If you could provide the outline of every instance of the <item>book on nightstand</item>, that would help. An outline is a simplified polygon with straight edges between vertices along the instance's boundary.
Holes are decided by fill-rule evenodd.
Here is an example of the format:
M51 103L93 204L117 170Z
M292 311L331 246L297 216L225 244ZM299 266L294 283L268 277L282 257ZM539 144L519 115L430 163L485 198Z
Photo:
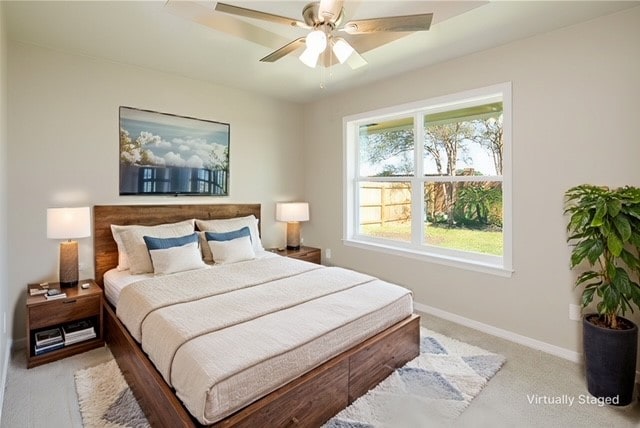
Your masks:
M64 342L61 342L52 344L46 345L39 346L37 344L34 349L35 353L35 355L38 355L52 351L63 348L66 344Z
M35 333L35 342L37 346L42 346L60 343L63 342L63 339L61 331L59 328L54 328L52 329L46 330Z
M46 287L40 284L29 285L28 291L30 296L42 295L46 294L49 289L47 284L46 283Z
M61 331L59 328L50 329L42 331L35 333L35 348L34 346L35 355L39 355L48 352L61 348L65 346Z
M64 339L64 344L66 346L96 337L95 329L89 320L83 320L63 325L62 327Z

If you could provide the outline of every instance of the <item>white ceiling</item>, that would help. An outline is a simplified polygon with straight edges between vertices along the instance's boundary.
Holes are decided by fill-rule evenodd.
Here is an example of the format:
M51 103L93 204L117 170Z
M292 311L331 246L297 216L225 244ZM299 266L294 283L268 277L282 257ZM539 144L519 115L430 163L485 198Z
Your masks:
M340 64L328 68L309 69L297 59L298 54L290 55L274 63L260 63L259 59L288 42L306 34L306 30L245 18L239 18L213 11L216 2L189 2L172 0L166 4L162 1L2 1L10 39L59 50L162 71L204 81L255 91L297 102L307 102L343 89L360 85L446 60L640 5L639 1L489 1L387 1L371 0L345 1L346 20L434 12L434 17L430 31L411 34L362 54L369 65L355 70ZM302 20L301 10L310 1L247 1L227 0L226 3ZM184 15L192 15L203 24L186 19ZM237 34L253 40L248 41Z

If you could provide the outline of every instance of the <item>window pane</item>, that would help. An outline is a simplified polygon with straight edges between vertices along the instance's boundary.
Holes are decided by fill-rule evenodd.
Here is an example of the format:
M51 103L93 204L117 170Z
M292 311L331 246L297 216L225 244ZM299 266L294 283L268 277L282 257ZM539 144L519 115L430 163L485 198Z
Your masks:
M371 182L361 182L359 186L359 233L366 236L377 237L402 241L411 242L411 187L409 182L395 182L391 183Z
M413 116L384 122L367 124L359 126L359 155L360 159L359 172L361 177L386 176L410 176L414 174L415 167L414 154L414 143Z
M502 175L502 102L488 104L432 114L424 116L424 130L425 134L423 163L425 175L430 176L479 175Z
M503 220L502 191L502 182L431 182L425 183L425 243L429 245L458 250L503 256L503 234L502 230Z

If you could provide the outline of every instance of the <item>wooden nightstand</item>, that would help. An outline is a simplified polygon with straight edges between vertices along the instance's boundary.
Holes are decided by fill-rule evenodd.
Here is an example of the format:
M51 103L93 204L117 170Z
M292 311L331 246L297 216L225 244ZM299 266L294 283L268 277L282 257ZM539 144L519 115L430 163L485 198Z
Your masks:
M285 249L276 251L276 253L283 256L301 260L307 261L312 263L321 264L321 250L318 248L302 246L296 250Z
M27 335L27 367L29 368L54 361L104 345L102 300L103 296L102 289L92 280L79 280L77 287L61 288L62 292L66 293L67 297L62 299L48 300L42 295L31 296L27 289L27 299L26 303L27 317L26 323ZM54 350L36 355L35 348L36 343L35 336L38 332L51 329L82 320L88 320L95 329L96 337L89 339ZM59 283L50 283L48 288L60 288ZM82 289L80 285L89 282L90 288ZM39 284L29 284L28 288L39 288Z

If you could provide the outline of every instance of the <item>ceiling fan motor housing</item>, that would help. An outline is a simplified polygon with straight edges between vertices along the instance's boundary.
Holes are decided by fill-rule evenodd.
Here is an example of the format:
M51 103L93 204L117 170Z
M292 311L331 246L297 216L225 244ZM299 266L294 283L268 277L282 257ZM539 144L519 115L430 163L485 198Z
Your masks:
M333 29L340 25L344 15L344 10L341 6L338 13L334 13L334 11L324 11L320 13L320 2L314 2L306 5L303 10L302 15L305 23L309 26L314 28L320 25L329 25Z

